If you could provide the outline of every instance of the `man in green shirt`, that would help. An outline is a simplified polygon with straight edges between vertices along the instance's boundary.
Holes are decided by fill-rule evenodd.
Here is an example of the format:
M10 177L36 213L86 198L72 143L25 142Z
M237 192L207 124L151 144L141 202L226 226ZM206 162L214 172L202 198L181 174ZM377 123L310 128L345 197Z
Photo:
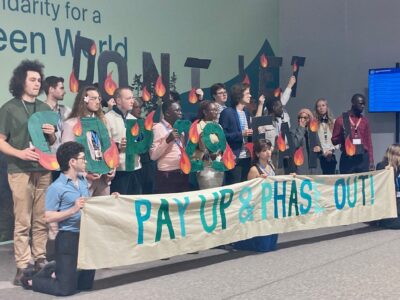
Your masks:
M38 165L39 155L34 151L28 129L28 118L36 112L50 110L49 106L35 98L41 93L41 82L44 77L42 64L36 61L23 60L14 71L9 86L9 91L15 97L3 105L0 109L0 151L7 155L8 169L8 179L12 194L14 205L15 226L14 231L14 251L17 268L17 272L13 284L21 285L20 279L25 269L33 262L36 269L40 269L45 263L47 232L47 228L44 216L45 192L51 181L51 173ZM50 124L43 124L42 129L47 141L51 144L55 142L55 127Z

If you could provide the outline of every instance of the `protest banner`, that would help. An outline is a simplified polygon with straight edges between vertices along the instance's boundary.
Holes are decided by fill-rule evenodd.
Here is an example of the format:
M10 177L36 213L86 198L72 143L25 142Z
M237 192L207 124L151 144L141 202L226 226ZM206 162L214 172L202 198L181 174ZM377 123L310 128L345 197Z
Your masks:
M228 186L191 192L172 194L94 197L88 199L82 212L78 264L80 269L95 269L127 265L149 261L207 249L256 236L364 222L384 218L397 217L396 200L393 169L366 173L330 176L275 176L264 179L260 178Z

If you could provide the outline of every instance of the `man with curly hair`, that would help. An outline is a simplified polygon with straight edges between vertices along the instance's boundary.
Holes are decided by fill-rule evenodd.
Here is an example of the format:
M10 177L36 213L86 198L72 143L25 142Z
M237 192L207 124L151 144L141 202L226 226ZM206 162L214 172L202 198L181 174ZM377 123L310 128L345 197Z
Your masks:
M21 285L21 279L24 269L30 268L30 263L34 261L34 267L37 271L44 265L46 252L47 228L44 215L45 193L51 182L51 174L38 164L39 156L31 145L31 139L28 129L28 120L35 112L51 110L49 106L36 98L42 90L41 82L43 78L43 65L37 61L23 60L14 71L8 88L14 98L5 103L0 109L0 151L7 155L8 169L8 179L12 194L14 205L15 226L14 231L14 251L17 268L17 273L13 281L14 285ZM56 138L54 125L43 123L42 130L49 144L53 144Z

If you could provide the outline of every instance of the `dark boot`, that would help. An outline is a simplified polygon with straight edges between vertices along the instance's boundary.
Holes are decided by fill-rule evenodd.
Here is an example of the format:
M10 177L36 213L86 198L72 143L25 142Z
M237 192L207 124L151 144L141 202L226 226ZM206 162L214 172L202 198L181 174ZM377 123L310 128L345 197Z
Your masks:
M47 262L45 258L40 258L35 261L35 263L34 268L36 272L38 272L45 266Z
M21 268L17 268L17 271L14 279L13 284L17 286L22 286L21 279L21 278L23 275L23 270L25 269Z

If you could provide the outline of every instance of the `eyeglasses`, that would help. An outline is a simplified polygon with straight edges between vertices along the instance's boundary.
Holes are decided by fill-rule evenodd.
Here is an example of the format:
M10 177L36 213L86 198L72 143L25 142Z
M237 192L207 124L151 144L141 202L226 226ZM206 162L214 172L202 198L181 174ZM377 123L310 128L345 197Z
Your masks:
M74 158L77 160L81 160L86 161L86 160L85 156L80 157Z

